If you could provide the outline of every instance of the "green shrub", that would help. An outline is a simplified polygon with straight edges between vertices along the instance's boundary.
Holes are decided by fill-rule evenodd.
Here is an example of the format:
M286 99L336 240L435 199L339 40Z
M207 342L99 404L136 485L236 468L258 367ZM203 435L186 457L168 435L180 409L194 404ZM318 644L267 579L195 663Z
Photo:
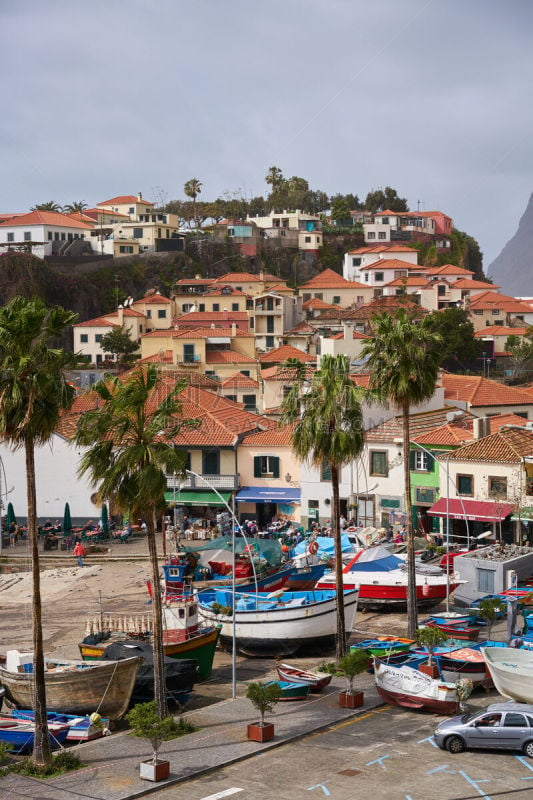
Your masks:
M246 696L252 703L259 712L261 717L261 727L264 727L264 716L266 712L272 713L274 707L281 696L281 687L276 683L250 682L247 687Z

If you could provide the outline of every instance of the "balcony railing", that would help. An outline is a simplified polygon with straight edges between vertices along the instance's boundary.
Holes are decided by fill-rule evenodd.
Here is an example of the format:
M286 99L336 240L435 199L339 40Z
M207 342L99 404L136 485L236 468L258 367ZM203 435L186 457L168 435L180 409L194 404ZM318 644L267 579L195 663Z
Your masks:
M236 490L239 485L238 475L217 475L205 474L200 477L193 475L188 475L182 478L171 475L167 475L167 490L169 491L181 489L192 490L190 489L207 490L211 487L220 490Z

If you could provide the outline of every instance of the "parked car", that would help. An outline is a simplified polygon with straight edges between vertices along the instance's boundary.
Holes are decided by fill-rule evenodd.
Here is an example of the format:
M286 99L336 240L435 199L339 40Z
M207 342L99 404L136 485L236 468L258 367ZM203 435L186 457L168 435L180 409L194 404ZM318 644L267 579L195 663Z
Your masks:
M513 702L491 704L486 709L473 713L456 716L440 722L435 730L434 739L439 747L455 754L471 748L515 750L521 751L528 757L533 758L533 705Z

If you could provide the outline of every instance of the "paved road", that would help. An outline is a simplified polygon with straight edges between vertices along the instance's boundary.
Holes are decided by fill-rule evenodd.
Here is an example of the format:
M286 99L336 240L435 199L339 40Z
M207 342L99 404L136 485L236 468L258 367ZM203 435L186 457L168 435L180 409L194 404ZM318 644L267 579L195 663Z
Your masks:
M473 752L453 756L437 748L430 738L439 718L435 715L410 712L392 706L384 706L359 717L341 723L324 732L311 735L299 741L246 760L202 778L150 794L156 800L220 800L231 796L238 800L307 800L330 797L334 800L353 800L360 797L369 800L473 800L480 797L489 800L530 800L533 796L533 762L517 753ZM488 699L483 696L474 699L475 706L484 706Z

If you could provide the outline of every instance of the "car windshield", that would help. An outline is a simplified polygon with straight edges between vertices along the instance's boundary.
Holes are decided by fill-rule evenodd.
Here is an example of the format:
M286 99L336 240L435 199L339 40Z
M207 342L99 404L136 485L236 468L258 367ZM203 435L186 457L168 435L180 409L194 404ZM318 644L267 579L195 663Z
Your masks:
M477 713L471 713L465 714L461 717L461 721L464 725L465 724L471 721L477 717L478 715L479 717L479 712L475 712Z

